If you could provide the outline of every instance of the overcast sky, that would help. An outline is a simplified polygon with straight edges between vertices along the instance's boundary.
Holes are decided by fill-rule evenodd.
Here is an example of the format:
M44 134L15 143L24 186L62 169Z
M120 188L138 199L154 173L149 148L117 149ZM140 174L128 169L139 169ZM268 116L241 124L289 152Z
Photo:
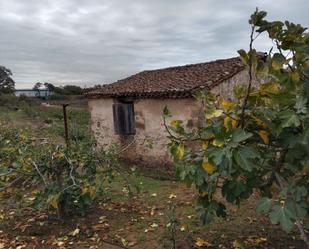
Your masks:
M13 77L16 82L16 88L32 87L35 82L51 82L59 85L69 83L79 84L80 86L109 83L142 70L209 61L210 60L235 56L239 48L248 48L249 27L247 21L256 6L268 12L268 19L289 20L309 27L309 0L148 0L0 0L0 64L10 68L13 72ZM267 50L272 46L264 36L257 43L258 50Z

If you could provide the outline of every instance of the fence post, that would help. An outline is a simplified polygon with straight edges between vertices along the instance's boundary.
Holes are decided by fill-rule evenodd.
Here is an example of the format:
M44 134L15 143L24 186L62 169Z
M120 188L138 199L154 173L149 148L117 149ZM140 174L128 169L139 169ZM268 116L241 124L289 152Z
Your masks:
M67 148L69 147L69 143L68 128L67 116L66 107L70 104L64 104L62 105L63 109L63 113L64 123L65 139L66 144Z

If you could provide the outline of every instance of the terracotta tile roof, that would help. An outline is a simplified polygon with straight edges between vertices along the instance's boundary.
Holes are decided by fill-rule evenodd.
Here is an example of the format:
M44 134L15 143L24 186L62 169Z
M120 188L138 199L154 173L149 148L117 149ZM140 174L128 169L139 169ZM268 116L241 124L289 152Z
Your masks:
M178 98L191 97L194 92L199 89L205 87L210 89L233 76L246 68L239 57L235 57L233 58L225 59L202 63L152 70L146 70L111 84L103 85L87 93L88 98L124 97L149 98Z

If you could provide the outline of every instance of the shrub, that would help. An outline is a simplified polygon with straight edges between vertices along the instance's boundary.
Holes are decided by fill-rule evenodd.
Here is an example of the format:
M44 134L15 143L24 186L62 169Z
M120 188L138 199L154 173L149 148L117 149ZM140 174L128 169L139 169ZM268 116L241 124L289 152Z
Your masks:
M46 140L39 139L35 137L27 131L18 129L14 129L10 127L6 123L1 123L0 130L0 186L2 197L7 196L14 197L25 188L34 197L33 206L40 207L48 206L57 210L59 218L66 218L70 213L77 212L84 213L87 209L105 190L103 186L107 181L111 181L115 173L115 167L118 163L117 155L115 149L97 149L91 142L73 143L68 149L62 145L53 144Z
M0 106L2 106L9 109L14 109L16 110L21 108L25 106L28 107L28 106L32 106L37 104L37 100L28 97L23 95L19 97L16 96L11 94L0 94Z
M3 106L9 108L13 108L18 107L19 101L18 102L18 97L15 96L10 94L0 94L0 106Z

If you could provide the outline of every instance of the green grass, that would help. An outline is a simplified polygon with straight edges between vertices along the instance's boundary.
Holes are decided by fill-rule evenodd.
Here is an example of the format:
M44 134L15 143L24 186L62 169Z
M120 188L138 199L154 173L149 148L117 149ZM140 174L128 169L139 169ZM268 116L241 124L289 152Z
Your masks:
M16 108L10 108L7 106L2 106L0 109L0 119L3 119L19 128L28 128L32 130L40 136L44 136L58 142L64 142L64 126L62 106L52 106L48 107L42 106L37 103L32 103L20 102ZM69 140L78 142L93 139L90 128L90 114L85 107L72 107L68 106L67 110L69 133Z

